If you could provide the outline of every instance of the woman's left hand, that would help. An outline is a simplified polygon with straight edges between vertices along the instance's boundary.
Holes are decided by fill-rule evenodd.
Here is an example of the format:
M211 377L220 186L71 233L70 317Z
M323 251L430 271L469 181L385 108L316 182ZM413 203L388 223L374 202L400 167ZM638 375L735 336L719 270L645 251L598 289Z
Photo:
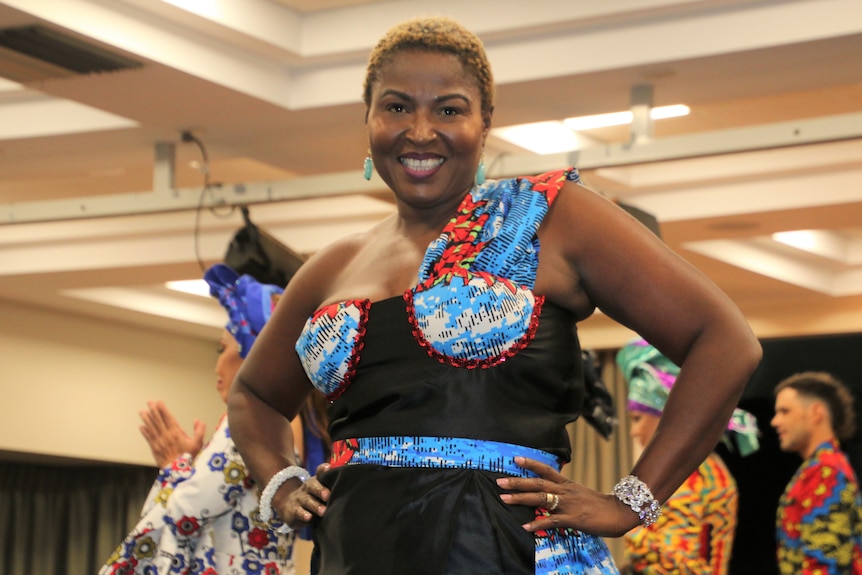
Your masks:
M603 494L567 479L552 467L531 459L516 457L515 462L522 467L536 473L538 478L507 477L498 479L496 484L505 491L500 497L508 505L522 505L549 510L550 516L540 516L523 526L527 531L534 532L547 529L570 528L597 536L619 537L639 523L637 515L613 495Z

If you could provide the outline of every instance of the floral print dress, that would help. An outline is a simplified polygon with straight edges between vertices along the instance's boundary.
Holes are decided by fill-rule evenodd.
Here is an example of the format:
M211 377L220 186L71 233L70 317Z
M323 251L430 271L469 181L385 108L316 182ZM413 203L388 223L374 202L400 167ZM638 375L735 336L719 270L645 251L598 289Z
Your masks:
M295 534L278 534L259 519L258 491L231 438L227 418L223 416L212 438L193 461L189 454L181 456L160 471L143 507L141 519L100 570L99 575L141 574L154 575L228 575L232 574L293 575L294 567L291 558Z

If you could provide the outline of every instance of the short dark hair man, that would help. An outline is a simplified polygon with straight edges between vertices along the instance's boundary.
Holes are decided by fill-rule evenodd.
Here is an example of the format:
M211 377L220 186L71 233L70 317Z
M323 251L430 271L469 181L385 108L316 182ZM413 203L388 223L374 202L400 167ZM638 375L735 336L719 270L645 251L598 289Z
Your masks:
M862 500L854 472L838 441L852 436L856 429L852 396L844 385L830 374L822 372L803 372L783 380L775 388L775 415L771 422L777 433L782 451L798 453L804 460L780 499L777 514L777 553L779 570L782 575L862 575Z

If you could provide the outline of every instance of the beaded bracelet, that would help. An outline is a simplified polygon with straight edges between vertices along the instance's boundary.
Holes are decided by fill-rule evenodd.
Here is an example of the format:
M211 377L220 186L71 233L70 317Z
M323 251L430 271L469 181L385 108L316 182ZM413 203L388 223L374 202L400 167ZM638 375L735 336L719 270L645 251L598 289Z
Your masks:
M633 475L628 475L620 480L613 488L613 494L622 502L627 505L637 514L644 526L648 526L654 523L660 516L662 512L661 505L657 502L646 484Z
M279 488L288 480L295 477L300 479L304 483L310 476L309 472L303 468L298 466L293 465L285 468L276 473L268 482L261 495L259 504L260 514L260 519L265 523L271 523L273 516L272 499ZM292 530L286 523L276 530L283 533L290 533Z

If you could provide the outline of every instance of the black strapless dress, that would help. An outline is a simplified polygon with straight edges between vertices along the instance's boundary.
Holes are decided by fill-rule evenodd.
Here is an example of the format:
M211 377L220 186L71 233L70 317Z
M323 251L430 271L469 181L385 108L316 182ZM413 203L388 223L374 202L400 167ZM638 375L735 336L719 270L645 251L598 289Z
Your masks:
M569 530L530 533L521 526L547 510L503 504L496 478L532 474L514 464L514 456L532 457L558 468L571 457L566 425L577 418L583 405L584 391L574 315L533 292L539 252L537 229L564 182L578 180L575 171L561 171L530 178L491 182L470 192L437 241L431 243L419 272L417 286L398 297L376 302L349 300L324 306L309 319L295 347L312 382L332 400L330 431L333 441L333 469L319 478L332 492L325 516L315 522L315 563L323 575L412 574L617 574L602 539Z
M565 424L577 418L583 399L578 345L570 312L551 304L544 305L533 341L516 355L495 366L484 369L467 369L445 364L431 358L412 336L404 299L394 298L371 305L363 349L352 387L330 407L332 439L391 436L394 429L401 436L476 438L532 447L556 455L562 462L569 461L570 449ZM534 574L535 538L520 526L535 518L535 508L505 505L498 496L503 492L494 481L504 474L474 469L434 469L363 464L339 466L320 478L334 493L324 517L314 526L316 544L325 551L320 558L321 573L328 575L386 573L439 574L473 573Z

